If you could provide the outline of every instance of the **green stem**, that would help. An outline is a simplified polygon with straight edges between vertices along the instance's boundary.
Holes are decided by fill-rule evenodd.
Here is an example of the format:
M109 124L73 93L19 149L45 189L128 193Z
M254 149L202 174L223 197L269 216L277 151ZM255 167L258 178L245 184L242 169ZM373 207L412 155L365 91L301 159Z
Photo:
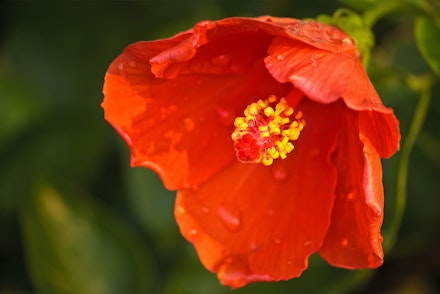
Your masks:
M406 189L408 176L409 163L411 152L424 122L430 102L431 96L432 81L431 77L414 78L409 82L418 88L421 94L418 104L414 113L413 119L409 129L403 146L401 150L397 173L396 190L395 212L388 231L388 235L384 245L385 252L389 252L393 247L396 242L398 234L404 215L406 205L407 193Z

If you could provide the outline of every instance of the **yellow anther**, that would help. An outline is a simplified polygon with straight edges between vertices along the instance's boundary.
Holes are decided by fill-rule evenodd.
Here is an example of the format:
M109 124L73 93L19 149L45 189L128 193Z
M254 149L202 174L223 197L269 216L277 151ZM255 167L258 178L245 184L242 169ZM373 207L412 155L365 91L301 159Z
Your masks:
M295 129L291 130L289 135L288 135L291 141L292 140L297 140L299 136L300 132L298 129Z
M261 100L258 100L257 104L262 108L263 108L267 107L267 103L260 99Z
M273 163L273 159L271 158L264 158L263 157L262 162L265 166L269 166Z
M265 132L260 132L260 137L263 138L267 138L271 136L269 135L271 135L269 131L263 131Z
M294 109L291 107L289 107L285 109L283 113L285 116L290 116L294 113Z
M252 104L248 106L244 113L245 113L246 116L250 115L254 116L258 114L260 110L260 108L258 104L256 103L252 103Z
M269 156L270 157L274 159L275 159L279 157L279 153L277 149L275 147L271 147L267 149L267 153Z
M294 148L294 145L290 142L288 142L286 146L286 149L289 154Z
M284 125L289 123L289 118L287 117L282 117L284 118L281 118L280 122L283 126Z
M255 119L253 115L248 115L244 118L246 122L249 122L254 120Z
M244 127L247 128L248 126L243 117L237 117L234 121L234 125L236 128L240 128Z
M280 103L277 104L275 108L277 108L275 109L282 112L283 111L287 108L286 105L280 102Z
M273 126L270 126L270 131L272 134L279 135L281 132L281 130L279 126L277 125Z
M273 116L275 112L274 111L272 107L266 107L264 110L264 114L268 117Z
M237 131L234 131L231 135L232 140L235 141L241 137L241 133Z
M284 150L284 147L281 141L276 141L275 143L278 150L281 152Z
M267 125L263 125L258 127L259 131L263 131L261 132L265 131L268 131L269 130L269 126Z
M273 103L276 102L277 98L275 95L271 95L270 97L269 95L268 101L269 103Z

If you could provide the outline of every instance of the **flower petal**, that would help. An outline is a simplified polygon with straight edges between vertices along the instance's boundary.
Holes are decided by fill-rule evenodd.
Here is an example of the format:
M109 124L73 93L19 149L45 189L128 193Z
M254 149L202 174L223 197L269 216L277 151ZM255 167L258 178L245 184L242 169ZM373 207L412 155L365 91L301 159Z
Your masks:
M355 45L346 43L347 35L333 27L314 22L306 22L291 18L281 18L266 16L256 18L245 18L235 17L227 18L216 21L202 21L196 24L193 29L186 32L187 38L174 46L169 47L150 59L152 66L152 72L158 77L172 78L184 72L215 73L236 72L242 72L248 68L250 63L261 56L261 52L265 52L274 36L285 36L292 39L297 40L321 49L338 52L343 47L349 46L356 51Z
M284 160L277 160L270 168L259 164L245 164L237 161L195 190L185 190L179 191L176 202L175 216L182 233L195 247L203 264L210 270L216 272L222 283L237 288L254 281L267 281L284 280L298 276L306 268L309 255L319 249L327 230L334 198L333 192L335 185L335 171L330 162L330 155L334 150L342 123L339 114L345 107L341 101L327 106L303 99L297 109L302 111L307 124L295 146L294 151Z
M269 49L269 55L265 60L266 66L273 77L281 83L289 81L311 99L321 103L330 103L340 98L344 100L347 106L354 110L363 111L359 121L361 133L366 133L372 143L382 157L389 157L398 150L400 138L398 128L399 124L391 109L384 106L369 79L361 63L356 47L352 44L340 39L340 52L331 52L307 45L282 37L276 37Z
M341 133L338 146L333 157L333 162L338 174L336 190L336 198L333 211L331 224L323 245L319 252L330 264L351 269L368 268L375 268L381 265L383 261L382 240L380 229L383 219L383 201L382 169L379 155L374 147L366 137L362 136L360 141L356 122L358 113L347 111L340 116L345 116L347 128Z
M105 111L105 117L125 139L131 149L131 162L133 166L145 166L153 169L159 173L168 189L188 188L200 184L230 162L234 157L234 150L229 139L233 129L233 118L240 114L249 102L274 94L282 96L290 89L291 85L280 85L268 74L261 58L248 65L247 73L230 75L191 73L182 74L173 79L156 78L151 72L150 64L145 62L166 46L166 41L137 43L129 47L112 63L105 78L103 107ZM177 40L170 40L170 46L176 44Z

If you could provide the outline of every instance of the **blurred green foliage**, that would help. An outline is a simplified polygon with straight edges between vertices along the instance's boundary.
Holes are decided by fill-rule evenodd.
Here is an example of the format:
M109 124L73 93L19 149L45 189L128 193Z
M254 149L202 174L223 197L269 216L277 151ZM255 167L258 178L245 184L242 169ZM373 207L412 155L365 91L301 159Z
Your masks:
M157 176L149 170L129 167L128 150L114 130L104 121L101 107L103 77L110 62L130 43L170 36L193 25L196 21L237 15L246 16L270 15L309 18L324 14L331 15L339 8L353 8L362 16L362 11L391 1L362 0L329 1L247 0L234 1L208 0L151 0L147 1L30 1L0 2L0 293L231 293L230 289L220 286L214 275L205 270L198 260L193 248L180 236L173 215L174 192L166 191ZM386 256L385 264L377 271L348 271L330 267L317 256L312 257L309 268L301 278L279 283L256 283L235 292L240 293L436 293L440 292L440 180L440 84L437 77L432 83L432 99L423 129L417 138L409 164L407 209L396 245ZM373 28L375 44L370 61L370 76L385 103L393 107L401 122L403 143L421 94L411 81L439 71L439 14L425 7L439 7L436 0L402 1L402 7L411 7L380 18ZM384 162L384 181L386 194L385 235L395 212L396 177L400 154Z

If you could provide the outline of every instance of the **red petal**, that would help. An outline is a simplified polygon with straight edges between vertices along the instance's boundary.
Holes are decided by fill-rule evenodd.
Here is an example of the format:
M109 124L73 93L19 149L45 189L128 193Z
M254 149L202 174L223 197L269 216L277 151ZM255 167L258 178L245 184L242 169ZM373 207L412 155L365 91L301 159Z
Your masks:
M393 113L382 113L374 111L361 111L359 114L359 125L360 133L367 138L374 149L378 152L380 157L387 158L394 154L399 148L400 137L399 122Z
M335 28L315 22L305 22L290 18L279 18L265 16L256 18L240 18L236 17L223 19L216 21L201 21L190 31L191 35L174 46L167 48L151 59L153 73L158 77L165 77L172 78L185 71L193 71L209 73L229 72L233 64L232 71L236 72L243 71L261 55L261 49L265 52L274 36L280 35L309 44L315 47L331 51L340 51L343 44L347 45L347 35ZM353 44L349 44L352 48L356 49Z
M357 113L346 111L340 115L345 116L347 128L341 133L338 146L333 157L333 162L337 170L338 176L336 190L336 199L333 211L331 224L324 243L319 252L332 265L353 269L364 268L375 268L381 265L383 261L382 240L380 229L383 218L383 201L382 168L379 155L368 139L362 136L360 142L357 124Z
M105 98L103 104L106 119L119 131L131 148L132 164L149 167L158 172L168 189L187 188L200 184L230 162L235 156L230 135L233 131L233 121L243 110L250 101L267 97L272 94L283 96L291 86L278 84L267 72L261 59L254 60L254 64L247 64L248 68L245 74L213 75L194 73L183 74L174 79L157 79L151 72L150 64L146 62L169 42L169 46L176 44L185 35L178 35L177 40L138 43L129 47L112 63L105 78L104 91ZM192 66L195 72L199 67Z
M330 156L336 144L337 134L342 126L339 114L346 107L341 103L323 105L304 99L297 107L302 111L307 124L295 146L294 151L284 160L276 160L272 166L266 167L259 164L248 164L235 162L196 190L183 190L178 193L175 214L182 233L195 247L203 264L210 270L216 272L222 283L237 288L254 281L268 281L283 280L298 276L307 266L308 256L319 249L327 230L334 197L333 192L335 185L335 171L330 162Z
M400 138L398 127L398 122L391 109L384 106L369 79L362 65L356 49L352 43L340 40L340 52L331 52L313 47L282 37L276 37L269 49L269 55L265 60L269 72L281 83L289 81L311 99L321 103L330 103L340 98L344 100L347 106L353 110L364 111L359 120L361 132L366 134L382 157L389 157L398 150Z

